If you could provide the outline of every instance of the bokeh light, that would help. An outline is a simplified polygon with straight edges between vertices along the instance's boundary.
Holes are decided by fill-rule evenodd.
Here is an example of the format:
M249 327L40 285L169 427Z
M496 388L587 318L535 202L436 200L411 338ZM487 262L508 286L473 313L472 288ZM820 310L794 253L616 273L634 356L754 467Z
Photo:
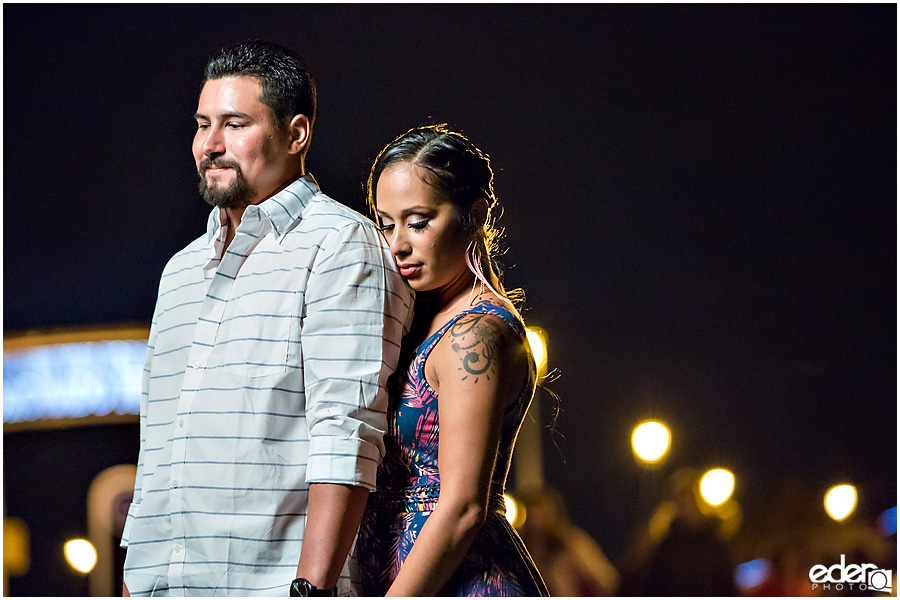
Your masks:
M632 444L635 454L642 460L648 463L655 463L661 460L665 455L669 447L670 437L668 429L662 424L656 421L649 421L641 424L634 430L632 438Z
M735 480L734 475L728 470L719 468L708 471L701 479L700 484L700 489L701 495L706 502L712 506L719 506L728 500L731 496L734 490Z
M66 558L72 568L82 573L91 573L97 562L97 554L95 548L89 541L82 539L76 539L66 542L64 549Z
M25 522L15 517L3 517L3 563L4 575L21 576L28 572L30 565L29 531Z
M514 528L518 528L524 523L526 516L525 508L511 496L505 493L503 496L506 510L506 519Z
M507 521L511 524L516 520L517 514L517 509L515 501L508 495L504 493L503 497L506 511L506 517Z
M745 592L760 585L765 582L772 572L772 562L766 559L756 559L741 564L736 567L734 575L735 582L740 589Z
M896 506L883 512L878 519L878 531L885 537L897 534L897 508Z
M833 520L842 521L852 514L856 507L857 501L857 492L854 486L847 484L843 484L832 487L826 494L824 501L826 511Z
M546 373L547 367L547 360L546 337L543 331L539 328L534 327L526 328L526 336L534 357L539 378L543 378Z

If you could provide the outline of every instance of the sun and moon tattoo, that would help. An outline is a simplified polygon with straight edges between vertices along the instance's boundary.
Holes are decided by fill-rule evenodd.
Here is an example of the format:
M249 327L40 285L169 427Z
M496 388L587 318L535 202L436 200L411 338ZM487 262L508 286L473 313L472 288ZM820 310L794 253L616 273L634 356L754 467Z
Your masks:
M492 375L496 376L499 355L510 342L510 336L500 320L490 314L470 314L461 318L449 328L449 333L452 339L451 347L455 354L460 355L461 365L458 369L461 373L463 382L473 377L476 384L482 376L490 381Z

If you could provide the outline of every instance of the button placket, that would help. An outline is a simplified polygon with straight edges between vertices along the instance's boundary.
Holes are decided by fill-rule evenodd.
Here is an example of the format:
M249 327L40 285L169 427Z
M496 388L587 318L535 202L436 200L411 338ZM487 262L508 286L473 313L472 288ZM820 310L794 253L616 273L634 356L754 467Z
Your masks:
M227 252L223 253L214 273L203 273L211 276L196 325L183 379L182 388L177 407L172 449L171 483L169 493L173 539L169 574L170 582L180 586L183 577L188 551L185 541L184 511L194 507L185 504L185 483L192 481L191 467L185 465L190 427L187 427L198 392L203 388L206 373L213 375L218 364L210 364L210 357L214 348L220 324L224 318L226 305L232 295L234 282L245 258L260 239L260 220L254 218L248 223L246 217L255 215L249 206L242 225Z

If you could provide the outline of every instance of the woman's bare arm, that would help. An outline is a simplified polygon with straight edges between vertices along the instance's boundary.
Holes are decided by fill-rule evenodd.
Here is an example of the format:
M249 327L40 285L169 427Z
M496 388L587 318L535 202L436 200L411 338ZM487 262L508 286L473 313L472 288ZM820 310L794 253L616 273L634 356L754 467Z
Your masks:
M389 591L388 596L435 596L459 566L483 525L486 516L491 478L497 454L504 410L517 396L527 369L526 356L522 344L503 320L493 315L465 315L454 324L432 352L426 364L426 375L431 385L439 394L439 464L441 487L439 499Z

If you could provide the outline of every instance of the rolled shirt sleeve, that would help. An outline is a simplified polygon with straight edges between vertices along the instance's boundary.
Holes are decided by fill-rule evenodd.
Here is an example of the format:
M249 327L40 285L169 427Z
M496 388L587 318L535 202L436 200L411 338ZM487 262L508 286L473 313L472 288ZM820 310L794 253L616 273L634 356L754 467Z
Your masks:
M388 396L386 389L387 379L396 368L402 339L411 318L413 294L398 273L383 238L374 226L354 222L341 228L323 243L309 278L301 323L301 346L306 398L306 412L310 441L306 481L310 483L342 483L375 489L376 468L384 454L383 438L387 425Z

